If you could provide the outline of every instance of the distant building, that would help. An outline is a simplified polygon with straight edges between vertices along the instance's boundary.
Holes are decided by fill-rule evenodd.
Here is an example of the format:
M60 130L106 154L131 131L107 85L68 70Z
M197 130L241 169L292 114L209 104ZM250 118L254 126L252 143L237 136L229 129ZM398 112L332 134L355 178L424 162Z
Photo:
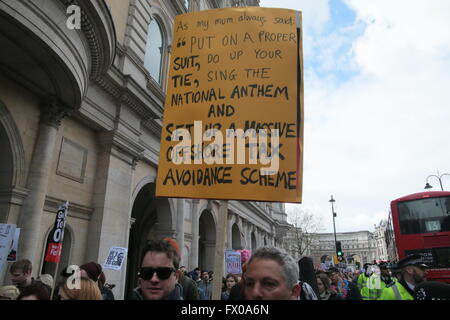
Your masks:
M364 263L371 262L379 259L379 252L376 239L374 233L367 231L358 231L356 232L344 232L336 234L337 241L341 241L342 249L344 256L349 264L355 264L355 262L359 262L361 268ZM294 252L293 248L299 247L295 243L295 233L290 231L284 240L284 246L297 260L301 258L301 256L308 256L312 258L316 267L319 267L321 262L321 258L327 255L331 257L335 254L335 244L334 233L319 233L311 234L312 239L310 244L300 257L299 252Z
M374 234L377 248L377 256L379 260L389 260L388 255L387 249L386 238L387 220L383 220L377 225L375 225L375 230Z

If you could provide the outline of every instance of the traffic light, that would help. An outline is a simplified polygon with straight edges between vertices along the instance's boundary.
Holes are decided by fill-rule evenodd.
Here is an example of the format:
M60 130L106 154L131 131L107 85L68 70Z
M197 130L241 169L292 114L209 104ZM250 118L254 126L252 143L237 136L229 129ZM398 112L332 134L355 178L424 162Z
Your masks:
M336 253L338 257L342 257L343 255L341 243L341 241L336 241Z

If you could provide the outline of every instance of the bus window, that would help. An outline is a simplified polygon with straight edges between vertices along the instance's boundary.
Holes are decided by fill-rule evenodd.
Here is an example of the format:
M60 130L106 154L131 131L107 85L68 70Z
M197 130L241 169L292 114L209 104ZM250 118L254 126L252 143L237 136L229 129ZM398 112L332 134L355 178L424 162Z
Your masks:
M435 248L435 254L438 266L442 268L450 268L450 248L448 247L444 248Z
M450 197L441 197L439 198L433 198L399 202L398 205L398 213L400 225L400 230L402 234L410 234L429 233L450 231L450 212L449 207L450 201Z

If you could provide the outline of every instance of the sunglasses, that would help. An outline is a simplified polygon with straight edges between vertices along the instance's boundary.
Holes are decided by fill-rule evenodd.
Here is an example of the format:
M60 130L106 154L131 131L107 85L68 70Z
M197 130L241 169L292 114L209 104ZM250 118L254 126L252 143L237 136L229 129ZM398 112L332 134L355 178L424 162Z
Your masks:
M168 279L171 275L172 273L176 271L174 268L170 267L159 267L155 268L151 267L142 267L138 273L138 276L144 280L150 280L153 276L156 271L157 276L160 280L164 280Z

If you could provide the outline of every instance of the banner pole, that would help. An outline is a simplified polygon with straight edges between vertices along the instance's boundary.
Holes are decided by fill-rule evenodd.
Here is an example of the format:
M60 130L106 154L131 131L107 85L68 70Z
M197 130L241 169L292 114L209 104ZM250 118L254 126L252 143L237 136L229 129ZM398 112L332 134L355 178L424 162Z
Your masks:
M224 271L224 265L225 239L227 225L228 207L228 200L221 200L220 202L218 222L216 234L215 258L214 263L213 289L212 300L221 300L222 279Z
M56 265L55 275L53 281L52 289L51 291L50 300L53 300L54 290L55 290L57 277L58 275L60 262L58 261Z

